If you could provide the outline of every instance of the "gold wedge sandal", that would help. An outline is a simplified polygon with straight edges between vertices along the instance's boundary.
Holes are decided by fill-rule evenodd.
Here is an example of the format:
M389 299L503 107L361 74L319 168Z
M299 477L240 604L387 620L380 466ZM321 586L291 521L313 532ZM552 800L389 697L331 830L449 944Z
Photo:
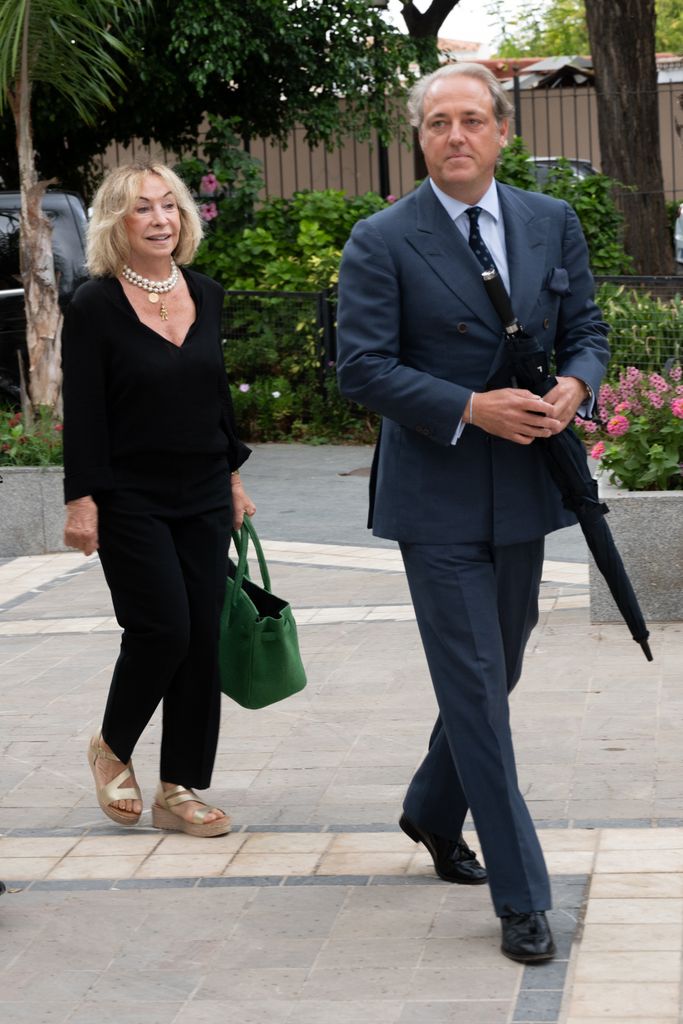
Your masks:
M139 821L142 814L117 808L111 806L112 802L123 800L142 800L141 792L137 785L133 785L127 788L120 788L126 781L132 777L132 761L115 778L105 785L100 786L95 769L96 759L102 759L120 763L116 756L101 745L101 736L92 736L88 751L88 760L95 780L98 803L105 814L116 823L124 825L136 825Z
M231 818L217 808L208 806L196 796L192 790L179 785L165 792L160 782L152 809L152 823L155 828L182 832L199 837L214 837L226 834L231 831ZM186 820L171 809L188 801L196 801L203 804L204 808L195 810L191 821ZM204 820L211 811L218 811L224 817L208 822Z

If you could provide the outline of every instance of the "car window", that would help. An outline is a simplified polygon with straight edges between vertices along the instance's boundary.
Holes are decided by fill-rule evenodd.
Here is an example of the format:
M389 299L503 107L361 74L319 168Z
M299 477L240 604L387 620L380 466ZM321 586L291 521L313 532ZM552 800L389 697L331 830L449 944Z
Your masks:
M0 289L15 288L20 281L19 270L19 215L12 212L4 211L0 213Z

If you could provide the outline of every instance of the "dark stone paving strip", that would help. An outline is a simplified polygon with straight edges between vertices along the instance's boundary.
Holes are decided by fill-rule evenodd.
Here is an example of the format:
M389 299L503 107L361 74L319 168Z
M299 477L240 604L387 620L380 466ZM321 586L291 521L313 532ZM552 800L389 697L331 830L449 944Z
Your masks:
M49 580L44 583L21 594L3 603L1 607L0 611L5 612L13 609L33 599L38 595L56 588L69 581L72 577L77 576L92 569L97 563L93 563L76 567L61 575ZM58 616L61 618L65 616Z
M589 877L585 875L554 876L552 880L555 910L552 914L552 927L557 949L557 959L545 964L529 965L524 969L522 981L512 1019L515 1024L558 1024L570 955L576 932L583 915L588 891Z

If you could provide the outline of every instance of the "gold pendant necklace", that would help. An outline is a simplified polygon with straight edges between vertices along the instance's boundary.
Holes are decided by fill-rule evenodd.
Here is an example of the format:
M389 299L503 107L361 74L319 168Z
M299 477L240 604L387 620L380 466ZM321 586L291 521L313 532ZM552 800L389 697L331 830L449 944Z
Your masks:
M168 309L162 296L171 291L177 284L179 277L179 269L171 256L171 274L165 281L156 281L146 278L124 265L122 275L127 282L147 292L148 301L153 304L160 303L159 315L162 320L168 320Z

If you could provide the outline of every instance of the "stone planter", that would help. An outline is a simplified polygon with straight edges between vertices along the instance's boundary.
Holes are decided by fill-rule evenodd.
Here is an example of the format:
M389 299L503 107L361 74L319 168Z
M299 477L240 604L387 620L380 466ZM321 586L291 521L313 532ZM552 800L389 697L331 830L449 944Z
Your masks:
M683 491L636 492L620 489L599 478L599 493L610 509L607 519L647 622L683 621ZM590 597L590 617L592 622L619 622L623 620L604 582L591 557L589 563Z
M2 466L0 472L3 481L0 485L0 557L13 557L25 555L33 555L66 550L62 538L64 523L63 467L10 467Z

